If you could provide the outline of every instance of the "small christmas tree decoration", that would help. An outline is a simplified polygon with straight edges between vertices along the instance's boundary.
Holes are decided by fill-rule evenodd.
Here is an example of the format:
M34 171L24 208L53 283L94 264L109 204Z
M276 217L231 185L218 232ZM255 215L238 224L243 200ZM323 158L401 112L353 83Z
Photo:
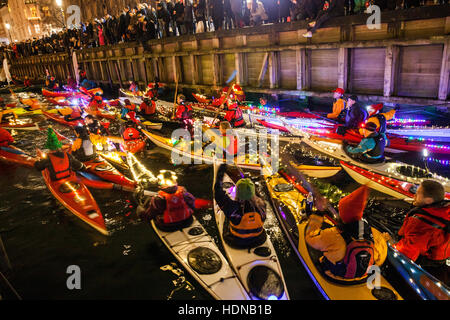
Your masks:
M57 136L53 129L50 127L48 127L47 134L47 142L46 140L45 148L50 150L53 151L59 150L62 146L61 142L59 141Z

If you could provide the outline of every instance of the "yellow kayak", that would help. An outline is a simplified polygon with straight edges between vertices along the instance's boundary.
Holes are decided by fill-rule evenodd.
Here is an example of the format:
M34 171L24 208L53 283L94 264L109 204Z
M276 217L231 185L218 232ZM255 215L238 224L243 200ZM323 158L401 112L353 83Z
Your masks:
M401 296L381 274L380 277L380 288L373 289L369 289L366 282L360 283L339 283L326 276L319 268L316 262L321 255L321 253L309 247L305 240L305 232L307 224L307 219L304 213L305 206L302 203L304 196L295 186L290 183L282 176L278 174L270 176L266 173L265 178L268 191L280 223L296 253L303 265L324 298L328 300L402 300ZM330 220L325 219L326 224L333 225ZM380 232L372 227L372 232Z

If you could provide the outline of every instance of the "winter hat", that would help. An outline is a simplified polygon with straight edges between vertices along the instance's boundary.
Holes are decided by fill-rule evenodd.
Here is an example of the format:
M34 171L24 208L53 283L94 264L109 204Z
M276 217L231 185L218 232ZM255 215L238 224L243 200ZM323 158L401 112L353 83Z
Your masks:
M47 131L47 140L45 146L45 148L51 150L51 151L55 151L63 147L62 146L62 145L53 129L50 126Z
M236 198L237 200L241 200L243 201L252 199L255 194L255 186L251 180L247 178L245 179L240 179L236 184Z
M369 193L369 188L364 185L359 188L349 195L341 199L338 206L339 210L339 214L342 220L346 224L361 220L363 215Z
M345 90L341 88L337 88L331 92L336 93L338 93L342 95L345 93Z
M382 110L384 105L381 103L380 104L376 104L371 106L374 111L378 112Z

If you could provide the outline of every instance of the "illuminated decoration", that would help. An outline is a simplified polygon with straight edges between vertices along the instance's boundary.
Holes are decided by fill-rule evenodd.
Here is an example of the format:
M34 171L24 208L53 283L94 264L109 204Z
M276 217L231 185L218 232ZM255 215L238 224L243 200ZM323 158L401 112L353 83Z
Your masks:
M177 177L175 172L174 171L166 170L160 170L160 174L157 176L158 182L159 185L168 187L173 186L177 184ZM167 178L165 177L166 173L170 173L170 178Z
M151 171L148 170L132 153L128 152L127 151L127 155L126 159L134 180L135 181L139 184L147 184L156 183L158 180Z

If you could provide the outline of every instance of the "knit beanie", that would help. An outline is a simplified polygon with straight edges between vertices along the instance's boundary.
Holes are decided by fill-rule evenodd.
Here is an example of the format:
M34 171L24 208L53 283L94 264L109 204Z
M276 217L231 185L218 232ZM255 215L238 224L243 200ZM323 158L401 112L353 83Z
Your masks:
M338 206L339 210L339 214L343 222L347 224L353 222L361 220L363 215L369 193L369 188L364 185L359 188L349 195L341 199Z
M255 194L255 186L251 180L247 178L245 179L240 179L236 184L236 196L237 200L241 200L243 201L252 199Z

